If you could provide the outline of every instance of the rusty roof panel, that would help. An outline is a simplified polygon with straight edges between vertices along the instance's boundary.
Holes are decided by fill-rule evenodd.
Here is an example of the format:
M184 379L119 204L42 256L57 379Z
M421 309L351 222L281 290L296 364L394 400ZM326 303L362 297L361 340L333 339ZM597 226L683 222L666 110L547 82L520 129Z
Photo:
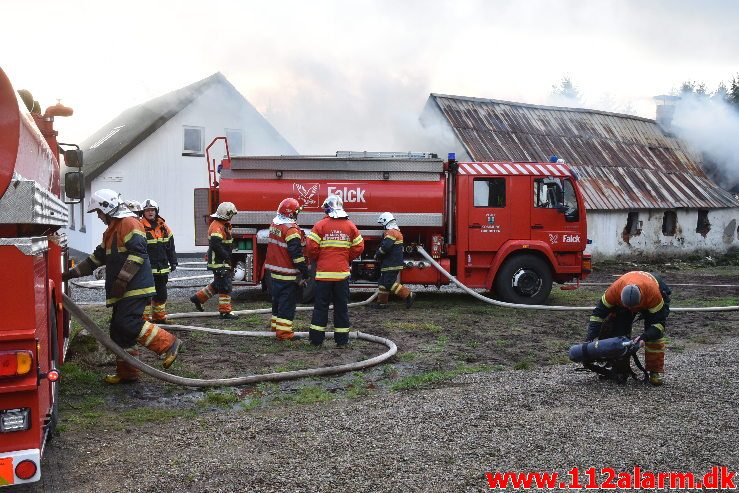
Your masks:
M632 116L585 109L551 107L485 99L432 94L431 96L454 129L473 160L478 161L547 161L551 153L562 157L576 169L580 177L584 198L589 209L716 208L739 207L739 201L708 179L700 165L701 157L675 137L665 134L653 120Z

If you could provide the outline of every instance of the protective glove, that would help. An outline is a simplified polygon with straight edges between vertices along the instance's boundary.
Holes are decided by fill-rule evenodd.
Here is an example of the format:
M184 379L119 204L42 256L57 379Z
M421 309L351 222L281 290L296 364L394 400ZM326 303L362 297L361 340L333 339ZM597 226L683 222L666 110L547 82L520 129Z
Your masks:
M637 336L632 339L632 342L639 345L639 347L644 347L645 343L643 336L642 334L641 336Z
M111 290L111 297L116 298L120 298L124 295L126 288L128 282L123 279L117 278L114 283Z
M177 267L177 264L173 264L175 265L171 265L170 271L172 272L176 271Z

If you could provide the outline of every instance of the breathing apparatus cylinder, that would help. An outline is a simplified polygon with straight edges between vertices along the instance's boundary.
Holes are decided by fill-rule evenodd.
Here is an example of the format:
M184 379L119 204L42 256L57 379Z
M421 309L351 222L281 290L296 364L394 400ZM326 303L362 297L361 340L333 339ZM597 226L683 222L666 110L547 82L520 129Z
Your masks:
M614 337L601 340L597 340L587 343L577 344L572 346L569 351L569 358L574 362L590 362L600 360L605 360L619 358L627 355L632 346L633 342L627 337Z

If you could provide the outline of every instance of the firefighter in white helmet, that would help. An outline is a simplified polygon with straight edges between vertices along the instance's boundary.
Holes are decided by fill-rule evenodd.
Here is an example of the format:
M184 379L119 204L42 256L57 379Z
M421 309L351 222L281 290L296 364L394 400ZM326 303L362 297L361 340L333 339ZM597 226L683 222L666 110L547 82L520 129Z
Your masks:
M163 217L159 216L159 207L155 200L147 199L141 206L143 213L142 224L146 233L150 261L154 278L156 293L153 297L151 305L147 306L145 313L145 319L158 323L168 323L166 317L167 286L169 273L175 271L178 265L173 234Z
M63 275L63 280L88 275L98 266L106 265L106 304L113 307L110 329L110 338L133 356L137 356L136 342L163 357L163 368L169 368L177 357L181 343L179 339L157 325L142 320L143 312L155 291L145 234L141 222L122 202L117 192L107 189L95 191L91 199L88 212L96 212L98 216L107 226L101 243L89 257ZM106 382L112 384L135 381L139 378L138 369L118 358L116 373L105 377Z
M350 267L352 260L360 256L364 249L363 238L343 207L342 198L330 194L322 204L327 217L317 223L307 236L305 252L306 257L316 259L316 281L314 309L309 334L309 339L312 345L321 345L325 337L325 331L327 326L329 304L334 303L334 339L338 347L347 347L349 343L350 324L348 306Z
M207 268L213 272L214 278L213 282L193 295L190 300L199 311L204 311L203 304L214 295L218 293L219 309L220 317L224 319L238 319L237 315L233 313L231 302L232 280L233 275L231 254L233 245L232 228L230 221L237 212L235 205L230 202L222 202L217 208L216 212L210 216L213 218L208 230L209 246L207 254Z
M390 294L391 292L404 300L407 308L411 307L416 295L400 283L400 273L404 266L403 257L404 247L402 234L393 215L389 212L383 212L376 221L382 225L385 231L379 247L375 254L375 259L380 263L380 278L378 284L378 294L377 303L372 306L379 308L387 308Z
M143 215L143 211L141 205L141 203L135 200L129 200L125 202L126 207L131 211L135 213L138 217L142 217Z

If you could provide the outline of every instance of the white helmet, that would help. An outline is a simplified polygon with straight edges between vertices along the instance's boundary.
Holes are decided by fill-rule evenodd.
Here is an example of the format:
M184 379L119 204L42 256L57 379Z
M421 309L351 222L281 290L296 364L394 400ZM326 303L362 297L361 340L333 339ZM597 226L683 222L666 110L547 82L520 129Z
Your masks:
M325 200L322 205L323 209L326 214L333 218L340 218L349 217L343 207L343 202L339 196L335 195L329 195Z
M378 218L377 223L381 224L384 228L389 229L394 226L397 227L397 223L393 215L389 212L383 212Z
M157 214L159 213L159 207L157 203L157 202L152 199L146 199L148 200L144 201L143 205L140 206L142 211L146 210L147 209L152 209L152 208L156 210Z
M246 271L246 267L244 262L238 261L234 269L233 280L238 281L243 281L245 277Z
M224 202L219 205L215 213L211 215L211 217L223 220L228 222L238 212L235 205L231 202Z
M111 215L118 210L121 205L120 195L115 191L108 189L100 189L92 194L87 212L90 213L99 210L107 215Z

